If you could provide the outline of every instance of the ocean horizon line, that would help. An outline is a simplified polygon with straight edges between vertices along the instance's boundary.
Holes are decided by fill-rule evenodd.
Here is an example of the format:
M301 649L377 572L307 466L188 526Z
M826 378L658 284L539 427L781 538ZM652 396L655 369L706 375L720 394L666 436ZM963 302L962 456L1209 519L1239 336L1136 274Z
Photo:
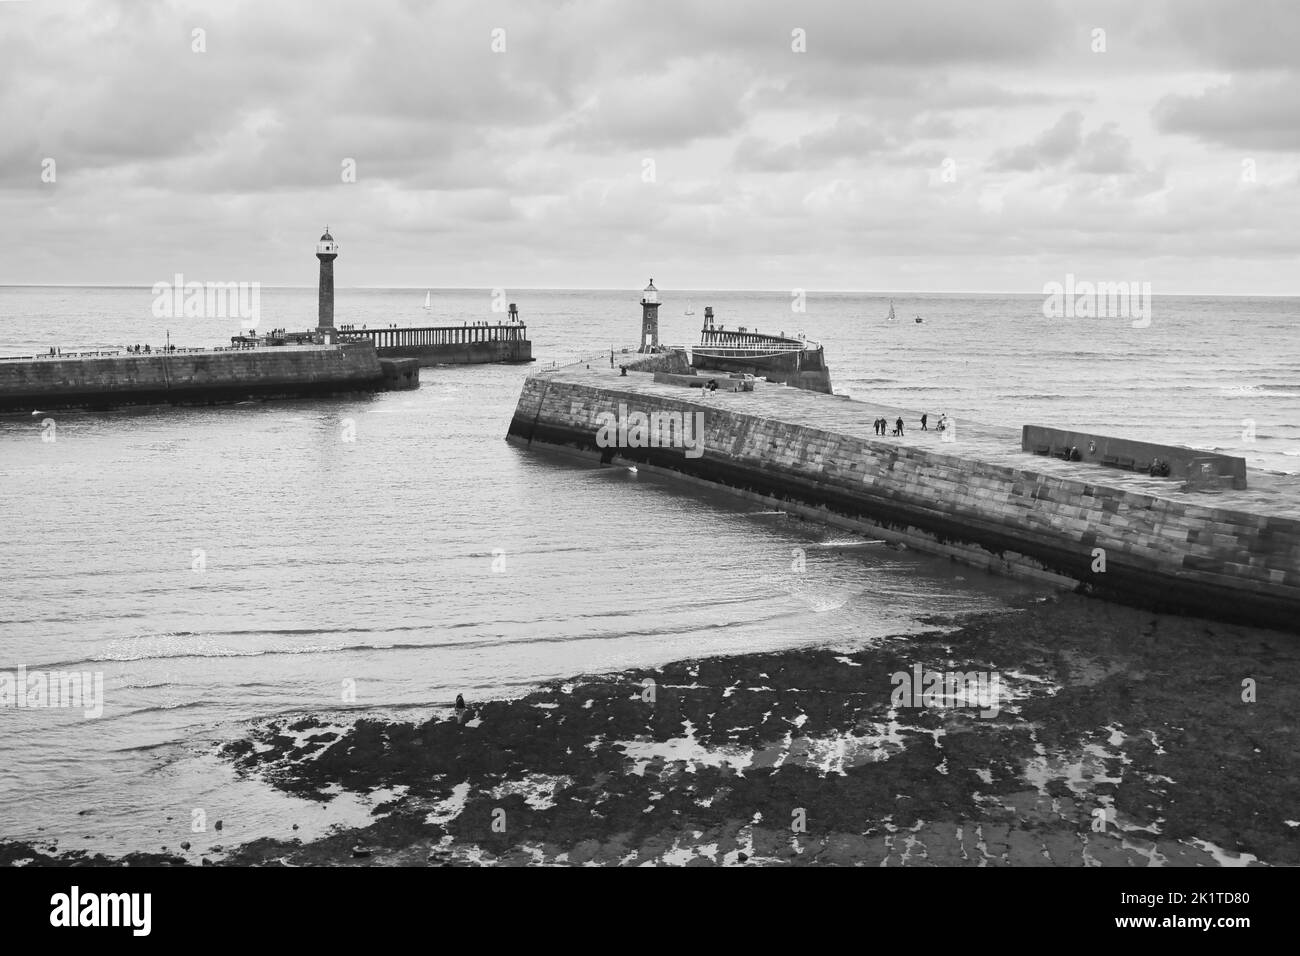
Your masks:
M1040 297L1046 293L1039 291L1009 290L971 290L945 291L906 289L902 290L828 289L802 288L804 295L933 296L961 297L980 296L998 297L1011 296ZM1212 298L1235 299L1254 298L1285 299L1300 298L1300 293L1242 292L1238 293L1181 291L1167 292L1151 291L1152 298ZM494 289L510 287L468 286L342 285L336 287L337 291L391 291L486 292L491 293ZM52 283L0 283L0 289L124 289L151 290L154 284ZM692 294L756 294L791 295L790 288L671 288L658 290L673 296ZM643 290L626 287L534 286L515 286L515 291L536 292L625 292L638 294ZM316 284L274 284L262 283L258 286L265 289L315 291Z

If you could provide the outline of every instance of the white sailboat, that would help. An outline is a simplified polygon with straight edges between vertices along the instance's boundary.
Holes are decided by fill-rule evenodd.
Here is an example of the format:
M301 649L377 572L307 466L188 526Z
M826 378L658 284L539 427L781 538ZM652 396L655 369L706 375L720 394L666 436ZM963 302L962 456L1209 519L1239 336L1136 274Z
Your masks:
M896 318L893 300L891 300L889 313L887 319L888 322L894 322Z
M425 311L431 311L431 291L426 291L426 298L423 307Z
M688 316L692 316L696 314L693 309L692 304L688 303L685 311L684 315Z

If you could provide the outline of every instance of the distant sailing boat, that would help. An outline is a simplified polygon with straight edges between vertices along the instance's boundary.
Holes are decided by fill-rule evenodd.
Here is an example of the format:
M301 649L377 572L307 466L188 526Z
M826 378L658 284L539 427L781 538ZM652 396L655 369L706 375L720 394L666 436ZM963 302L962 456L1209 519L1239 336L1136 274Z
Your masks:
M889 313L887 319L888 322L894 322L896 318L893 300L891 300Z
M688 316L692 316L696 314L692 307L692 305L688 302L684 315Z
M915 316L915 323L921 324L925 321L923 319L919 314Z
M431 291L426 291L426 299L423 308L427 311L431 310Z

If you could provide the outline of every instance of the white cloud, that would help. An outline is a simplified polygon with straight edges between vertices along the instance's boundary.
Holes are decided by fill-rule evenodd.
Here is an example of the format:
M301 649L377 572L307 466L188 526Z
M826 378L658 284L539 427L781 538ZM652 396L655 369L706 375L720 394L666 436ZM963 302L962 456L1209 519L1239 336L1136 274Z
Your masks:
M150 282L192 262L271 283L312 281L311 244L326 220L347 244L341 284L426 284L431 260L449 285L624 285L666 268L696 287L824 287L1041 288L1043 269L1071 256L1123 271L1127 262L1158 262L1165 290L1268 274L1289 291L1295 268L1240 268L1241 261L1294 261L1300 188L1299 81L1291 42L1300 13L1269 1L1268 17L1244 17L1231 2L1004 0L978 4L932 0L868 7L852 0L735 5L671 0L653 8L623 0L586 4L438 0L432 3L337 0L148 4L127 0L74 0L0 6L0 282ZM1107 53L1089 49L1095 26L1107 27ZM43 159L57 160L57 183L41 181ZM807 53L791 50L790 31L806 30ZM193 29L206 29L207 53L191 51ZM491 51L491 30L506 30L506 52ZM1242 183L1244 157L1258 163L1257 181ZM341 179L343 161L355 160L356 183ZM654 159L654 182L643 179L644 160Z

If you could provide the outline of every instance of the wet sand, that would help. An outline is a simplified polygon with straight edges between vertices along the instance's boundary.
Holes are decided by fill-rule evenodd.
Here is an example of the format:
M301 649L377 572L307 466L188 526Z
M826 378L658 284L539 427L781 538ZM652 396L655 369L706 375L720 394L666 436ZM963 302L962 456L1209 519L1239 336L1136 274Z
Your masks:
M1068 594L1012 611L931 622L935 630L859 648L806 649L678 662L660 668L574 678L518 699L480 703L466 724L447 709L423 724L360 720L344 726L312 717L268 723L220 749L235 768L297 795L326 801L343 791L385 795L371 825L308 842L264 840L232 848L217 863L227 865L503 865L786 864L983 866L1297 865L1300 861L1300 728L1300 642L1282 633L1147 613ZM996 715L976 701L940 699L937 706L897 706L892 674L922 670L997 672L1001 682ZM11 842L0 846L0 863L32 865L91 863L202 863L197 853L135 854L115 860ZM1255 681L1257 702L1242 701L1245 679Z

